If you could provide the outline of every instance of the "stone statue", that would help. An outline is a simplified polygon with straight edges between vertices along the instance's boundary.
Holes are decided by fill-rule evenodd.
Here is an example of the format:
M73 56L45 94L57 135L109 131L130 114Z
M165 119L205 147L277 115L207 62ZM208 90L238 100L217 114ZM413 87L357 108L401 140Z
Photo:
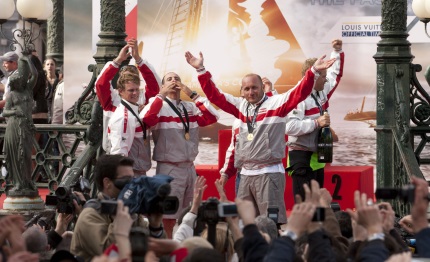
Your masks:
M18 60L18 73L11 75L9 80L10 86L10 92L6 99L6 104L3 112L3 116L8 118L4 141L4 150L6 167L8 172L7 181L12 182L13 187L6 193L9 195L30 195L37 194L37 189L31 178L32 170L32 165L31 161L33 137L35 133L35 129L32 118L33 96L33 88L35 85L38 77L37 72L29 57L25 56Z

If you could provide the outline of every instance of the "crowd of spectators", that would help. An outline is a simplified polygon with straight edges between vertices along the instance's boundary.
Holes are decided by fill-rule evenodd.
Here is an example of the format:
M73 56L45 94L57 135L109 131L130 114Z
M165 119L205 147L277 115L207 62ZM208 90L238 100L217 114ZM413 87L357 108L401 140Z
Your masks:
M181 216L172 239L166 238L161 223L161 214L130 214L129 207L124 204L122 200L117 200L117 209L114 215L102 214L96 203L100 200L89 200L82 210L77 204L73 214L57 213L52 227L39 223L40 219L25 223L21 215L10 215L0 219L0 239L2 243L1 256L2 261L411 261L416 258L430 258L429 240L430 234L427 217L429 191L428 184L425 180L415 177L411 177L411 183L414 187L414 198L409 215L399 219L388 202L375 202L364 193L354 192L355 208L334 212L330 206L333 197L313 179L310 186L304 185L305 199L298 198L284 225L276 224L271 218L264 216L256 216L256 209L251 201L238 199L233 202L228 201L220 180L214 181L219 194L218 202L236 204L238 215L222 217L218 213L214 219L206 218L209 211L203 199L203 194L208 185L204 177L200 176L196 179L192 204ZM114 199L120 192L111 185L132 173L132 160L126 157L109 155L102 161L106 167L106 161L112 162L109 168L117 165L117 172L108 177L106 171L100 170L96 173L103 177L97 177L100 191L99 198L107 198ZM325 210L325 218L314 222L316 210ZM75 231L69 231L76 224Z

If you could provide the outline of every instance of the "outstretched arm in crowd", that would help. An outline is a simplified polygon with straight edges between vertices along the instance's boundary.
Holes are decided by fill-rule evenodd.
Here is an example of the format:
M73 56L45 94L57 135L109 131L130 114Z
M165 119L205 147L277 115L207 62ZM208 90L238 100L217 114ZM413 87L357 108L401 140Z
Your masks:
M395 213L390 203L386 202L383 202L378 204L382 217L383 230L386 235L394 240L398 248L406 252L410 251L409 250L408 246L406 244L403 240L401 236L394 227L395 219Z
M295 241L305 233L311 221L316 209L316 206L310 202L304 202L306 203L295 204L293 208L292 212L288 220L287 226L286 230L282 233L280 238L274 240L264 261L294 261L295 253L296 253L294 248L295 244Z
M332 243L335 239L330 240L331 235L324 230L322 221L312 221L307 225L307 230L309 246L308 254L305 254L309 260L314 261L333 261L335 254L333 250ZM325 206L322 206L321 203L327 204L328 199L321 200L321 193L318 182L314 180L311 180L311 188L306 184L303 185L305 193L305 203L310 203L315 206L319 208L325 209ZM323 196L327 198L327 194Z
M243 240L242 244L243 256L244 261L252 261L254 262L263 261L264 258L269 248L269 244L259 231L258 227L255 224L255 215L256 213L254 205L251 201L241 199L237 198L236 201L237 208L239 215L242 220L244 225L243 232Z
M181 224L179 226L173 237L173 239L179 242L183 241L187 238L192 237L194 232L194 223L197 217L198 212L198 208L200 207L202 200L203 194L207 187L206 180L204 176L198 176L195 182L193 200L192 204L191 209L184 217Z
M18 215L10 215L0 219L0 240L2 245L3 254L7 256L8 261L26 261L33 262L39 261L39 254L33 254L27 251L24 239L22 236L24 229L24 221L22 216ZM2 257L2 261L6 261L4 257Z
M351 209L347 209L347 211L350 215L352 219L356 221L358 225L361 225L367 232L367 242L364 247L358 255L359 261L384 261L389 257L389 253L383 241L385 237L383 232L382 217L380 213L377 205L373 205L373 199L368 199L365 193L360 194L360 191L355 191L354 196L356 211L354 213Z
M428 198L429 194L428 184L426 180L415 177L411 177L411 181L415 188L415 197L413 205L412 204L411 214L413 222L412 223L414 231L416 234L416 246L420 257L430 258L430 231L429 224L427 218L427 213L429 202Z
M132 261L131 254L131 245L129 236L131 227L133 223L133 219L130 216L129 211L129 207L125 206L122 200L118 200L117 209L116 215L113 224L113 232L118 249L120 261L128 262L126 261Z

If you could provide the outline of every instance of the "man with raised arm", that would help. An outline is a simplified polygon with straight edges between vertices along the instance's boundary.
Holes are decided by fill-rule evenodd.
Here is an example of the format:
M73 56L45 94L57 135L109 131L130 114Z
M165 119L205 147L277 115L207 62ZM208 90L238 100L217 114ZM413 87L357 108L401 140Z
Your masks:
M151 65L141 58L137 49L137 41L131 38L112 62L108 62L102 70L95 84L98 98L103 109L104 117L104 130L107 131L107 141L104 141L104 148L108 154L120 154L124 156L128 156L134 160L134 164L133 168L135 175L145 175L147 171L151 168L151 157L149 137L146 127L138 116L139 107L159 92L159 79ZM146 83L145 90L145 101L139 101L140 88L140 83L139 70L142 75ZM138 66L129 65L123 66L120 71L121 64L130 56L129 48L132 49L131 54L135 60ZM119 70L120 74L117 85L118 95L111 86L111 82Z
M150 100L148 104L139 115L147 125L151 127L152 134L154 142L153 158L157 163L156 174L164 174L175 178L171 183L171 195L179 198L179 208L177 213L173 215L165 215L163 221L167 235L171 238L172 231L177 219L184 208L188 207L193 198L193 190L196 177L196 171L193 163L198 153L199 135L199 127L206 126L216 122L219 116L215 108L213 108L207 98L202 97L182 83L180 78L176 73L170 72L164 76L162 83L162 87L159 94ZM180 96L181 90L187 96L191 98L193 102L181 101Z
M287 171L292 174L293 188L293 192L294 196L298 194L303 200L305 196L303 186L306 182L309 186L312 179L316 180L322 189L324 186L324 163L319 163L317 159L317 137L321 128L330 125L330 116L322 113L329 108L329 100L338 86L343 74L344 56L342 49L342 40L336 38L332 43L333 50L331 54L331 58L336 58L335 62L332 67L327 70L322 70L320 77L315 82L314 89L310 95L293 110L288 114L286 126L286 133L288 136L288 142L289 156L288 160L289 164ZM310 58L305 61L302 68L302 76L313 65L317 58Z
M319 71L329 68L333 64L334 59L324 61L323 55L306 74L300 83L294 88L283 94L269 97L264 93L264 85L260 76L256 74L247 74L242 80L241 90L243 97L237 97L224 93L216 87L211 78L210 72L206 71L203 63L204 59L201 52L199 58L193 56L189 51L185 55L188 63L196 69L199 74L199 81L203 90L210 101L226 112L241 120L235 151L235 168L241 168L241 180L238 191L237 197L252 200L258 211L258 215L267 215L267 207L272 206L279 206L278 221L282 224L286 223L286 212L284 200L285 178L285 171L281 159L285 157L285 124L287 114L309 95L314 85L314 80L319 77Z

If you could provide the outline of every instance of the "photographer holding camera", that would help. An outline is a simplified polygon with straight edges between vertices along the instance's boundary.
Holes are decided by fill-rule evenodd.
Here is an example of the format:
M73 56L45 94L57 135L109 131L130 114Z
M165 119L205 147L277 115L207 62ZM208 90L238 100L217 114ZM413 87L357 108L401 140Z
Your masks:
M87 261L90 261L92 257L100 255L110 244L115 243L114 226L115 215L101 213L101 200L113 200L117 199L121 191L121 187L128 183L134 177L133 166L133 159L119 155L103 155L98 160L95 169L95 182L99 191L97 199L88 200L78 219L75 227L71 245L71 252L75 255L82 257ZM162 218L162 214L155 213L148 215L150 235L157 238L163 236ZM137 226L148 227L144 222L142 216L138 216L138 219L134 222Z

